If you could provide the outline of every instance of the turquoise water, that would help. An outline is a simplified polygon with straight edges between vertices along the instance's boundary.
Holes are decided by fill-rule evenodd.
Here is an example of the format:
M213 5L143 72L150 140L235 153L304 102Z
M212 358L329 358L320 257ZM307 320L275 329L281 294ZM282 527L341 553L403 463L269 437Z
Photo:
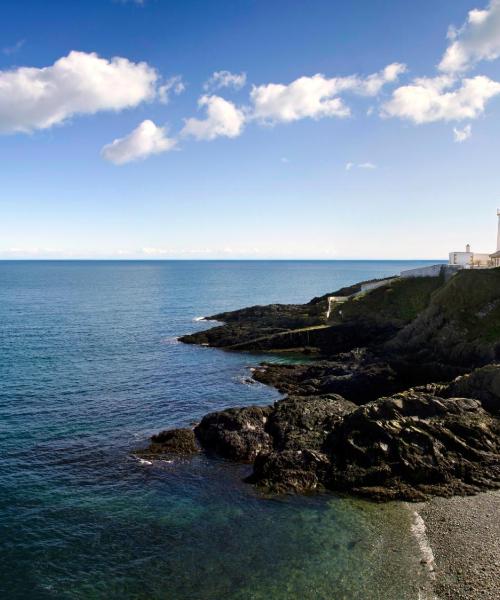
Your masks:
M411 512L402 505L377 505L326 495L305 497L266 497L240 481L249 468L203 457L150 464L131 458L129 451L146 443L148 436L162 428L190 424L206 412L228 406L274 402L279 393L258 384L244 384L249 368L262 358L178 344L176 336L208 326L194 321L195 317L257 303L304 301L356 281L390 275L423 263L381 261L297 262L179 262L5 261L0 263L0 591L1 599L236 599L415 599L423 576L417 545L409 533Z

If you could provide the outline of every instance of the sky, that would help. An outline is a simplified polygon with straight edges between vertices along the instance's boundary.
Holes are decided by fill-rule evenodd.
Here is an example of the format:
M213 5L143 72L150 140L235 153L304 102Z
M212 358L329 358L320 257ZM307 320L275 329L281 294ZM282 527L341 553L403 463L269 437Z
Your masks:
M469 243L478 253L496 250L497 210L500 206L500 0L300 0L45 0L3 0L0 5L0 258L215 259L441 259Z

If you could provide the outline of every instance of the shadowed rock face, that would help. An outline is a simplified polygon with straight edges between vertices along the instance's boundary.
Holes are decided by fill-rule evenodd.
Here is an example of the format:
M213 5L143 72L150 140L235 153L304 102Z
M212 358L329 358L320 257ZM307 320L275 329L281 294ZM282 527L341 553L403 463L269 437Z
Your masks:
M500 365L488 365L488 366L478 369L467 375L459 377L446 386L443 386L439 392L446 397L460 396L477 399L485 410L496 416L500 416Z

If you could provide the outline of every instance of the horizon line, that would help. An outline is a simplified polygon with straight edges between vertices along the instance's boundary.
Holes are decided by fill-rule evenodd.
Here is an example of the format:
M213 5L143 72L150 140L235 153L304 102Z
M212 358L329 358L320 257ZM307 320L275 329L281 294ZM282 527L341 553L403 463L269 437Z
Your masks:
M316 262L376 262L383 261L406 262L448 262L448 259L436 258L331 258L30 258L0 258L0 262L106 262L272 262L303 262L307 261Z

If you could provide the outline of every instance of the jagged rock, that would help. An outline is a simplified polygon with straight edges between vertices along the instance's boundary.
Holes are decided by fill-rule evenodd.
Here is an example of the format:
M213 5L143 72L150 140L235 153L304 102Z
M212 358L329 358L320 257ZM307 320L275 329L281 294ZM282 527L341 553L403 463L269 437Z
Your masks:
M476 400L461 398L445 399L421 392L410 391L371 402L346 416L340 426L335 429L327 443L332 466L326 485L332 488L385 499L400 498L412 500L421 499L432 494L443 495L475 493L483 489L500 487L500 423L486 412Z
M137 455L144 456L164 455L168 454L187 455L194 454L199 452L199 447L196 441L195 435L192 429L180 428L179 429L165 430L151 437L151 443L147 449L135 452Z
M496 364L487 366L474 370L472 373L459 377L446 386L441 386L441 394L446 397L461 396L476 399L480 401L483 408L489 412L496 415L500 415L500 365Z
M300 395L337 394L357 404L363 404L382 395L389 395L407 387L406 381L399 381L396 373L390 365L372 357L367 357L363 351L358 351L336 356L334 360L291 365L283 364L268 364L254 373L254 378L259 382L274 386L282 392L294 395Z
M252 462L260 452L269 452L272 448L272 439L264 429L266 423L272 407L251 406L242 408L232 408L206 415L195 429L195 434L203 447L223 457L243 462Z
M272 436L274 448L278 450L306 450L320 451L329 432L341 421L344 416L355 409L356 405L337 395L326 395L328 396L289 397L275 403L266 425L266 431Z

